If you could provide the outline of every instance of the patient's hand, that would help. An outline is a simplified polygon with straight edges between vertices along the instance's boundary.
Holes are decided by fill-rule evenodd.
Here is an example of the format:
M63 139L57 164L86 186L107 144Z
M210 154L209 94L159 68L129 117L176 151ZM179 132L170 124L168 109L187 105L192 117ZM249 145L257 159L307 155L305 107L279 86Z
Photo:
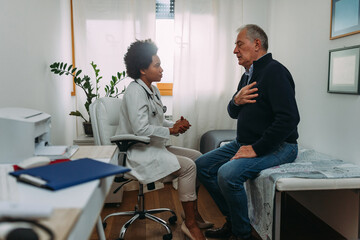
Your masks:
M249 103L254 103L257 101L253 98L255 98L258 96L258 92L257 94L258 88L251 88L254 87L256 84L256 82L254 82L248 85L247 85L239 90L237 94L234 96L234 100L235 104L240 105L246 104Z
M230 159L230 161L235 159L246 158L252 158L257 157L257 155L253 149L254 148L250 145L244 145L246 146L241 146L237 153L236 152L235 156Z

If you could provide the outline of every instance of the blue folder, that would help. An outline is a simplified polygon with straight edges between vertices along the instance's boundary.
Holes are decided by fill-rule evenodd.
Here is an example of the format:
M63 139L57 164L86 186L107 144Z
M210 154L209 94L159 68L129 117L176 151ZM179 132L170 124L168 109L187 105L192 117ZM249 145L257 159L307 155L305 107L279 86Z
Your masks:
M37 186L52 190L57 190L94 180L130 171L130 169L121 166L110 164L87 158L81 159L42 166L8 173L14 176L20 181L26 182Z

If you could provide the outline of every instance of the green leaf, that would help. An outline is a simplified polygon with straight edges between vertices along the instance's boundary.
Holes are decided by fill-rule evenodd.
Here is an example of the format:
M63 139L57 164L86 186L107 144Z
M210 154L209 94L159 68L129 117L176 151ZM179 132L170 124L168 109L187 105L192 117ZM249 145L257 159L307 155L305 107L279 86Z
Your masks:
M72 113L71 111L69 115L73 116L80 117L83 119L84 119L85 122L88 122L88 120L84 118L84 116L78 111L72 111Z
M87 113L89 113L89 107L93 100L100 97L98 90L100 89L99 82L104 77L99 75L100 71L97 64L95 64L92 60L91 64L96 75L95 82L96 83L95 87L91 84L95 81L91 81L91 79L88 75L84 75L80 78L82 71L74 66L64 62L55 62L50 65L51 70L54 74L63 75L72 75L74 83L80 88L81 88L86 96L86 102L84 103ZM123 91L119 94L119 90L116 86L120 81L126 77L125 71L120 72L116 72L115 76L111 76L109 84L104 86L104 91L105 89L106 96L113 97L117 97L125 91L125 86ZM69 114L71 115L80 117L87 121L79 111L74 111Z
M81 79L76 77L74 79L75 84L80 85L81 81Z
M71 111L69 115L74 116L78 116L79 117L83 115L77 110L78 111Z

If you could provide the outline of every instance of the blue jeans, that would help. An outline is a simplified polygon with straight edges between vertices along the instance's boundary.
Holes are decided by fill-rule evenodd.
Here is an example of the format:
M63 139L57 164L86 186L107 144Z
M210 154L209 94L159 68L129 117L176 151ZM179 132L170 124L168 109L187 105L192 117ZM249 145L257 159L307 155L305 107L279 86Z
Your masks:
M249 179L253 179L257 177L259 172L267 168L295 161L298 151L297 144L283 143L274 151L264 156L252 158L242 158L229 161L236 153L242 145L235 140L221 147L207 153L198 158L195 162L197 167L197 176L199 180L205 187L216 203L222 213L231 224L232 228L232 233L237 236L245 238L250 237L251 231L251 227L248 213L247 196L244 187L244 182Z

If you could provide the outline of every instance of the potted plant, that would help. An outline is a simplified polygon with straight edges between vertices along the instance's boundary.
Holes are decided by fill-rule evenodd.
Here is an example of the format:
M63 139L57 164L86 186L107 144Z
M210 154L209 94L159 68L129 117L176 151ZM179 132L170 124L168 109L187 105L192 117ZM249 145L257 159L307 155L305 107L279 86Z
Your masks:
M50 65L51 71L55 74L62 75L64 74L73 76L74 81L75 85L81 88L84 92L86 96L86 101L84 105L88 115L88 119L81 113L77 110L75 111L71 111L69 115L80 117L84 120L83 124L85 133L87 135L92 135L91 121L90 116L89 107L93 100L100 97L99 88L100 90L99 83L102 78L99 74L100 70L94 62L91 62L91 65L94 71L96 80L95 83L95 88L94 88L90 77L86 75L79 76L82 72L82 70L73 67L73 65L69 65L63 62L55 62ZM117 72L117 74L111 78L110 83L104 87L105 93L105 97L117 97L125 92L125 88L121 91L119 91L117 86L122 80L126 78L125 71L121 72Z

